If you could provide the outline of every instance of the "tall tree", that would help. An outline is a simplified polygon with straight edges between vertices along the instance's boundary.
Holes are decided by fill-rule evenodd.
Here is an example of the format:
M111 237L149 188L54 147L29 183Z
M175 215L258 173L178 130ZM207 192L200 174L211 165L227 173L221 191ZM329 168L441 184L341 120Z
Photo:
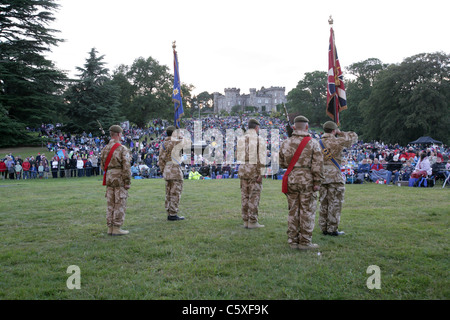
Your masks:
M55 68L54 64L46 58L45 54L62 41L53 35L58 31L47 27L55 19L52 12L59 7L53 0L29 0L11 1L1 1L0 6L0 78L1 82L0 101L6 113L5 121L13 120L17 123L22 123L28 126L37 126L44 122L55 121L57 106L61 103L60 94L63 88L63 83L66 79L65 74Z
M298 112L308 118L312 126L313 125L319 125L324 122L329 120L325 114L326 98L327 73L322 71L315 71L313 72L305 73L304 78L298 82L297 86L288 93L287 99L290 112Z
M364 138L380 140L385 142L406 144L421 136L426 135L449 144L448 129L450 125L450 55L439 52L434 53L423 53L405 59L402 63L390 66L380 73L374 84L370 97L361 103L364 119Z
M346 111L340 114L342 130L351 130L361 134L363 130L363 116L360 105L364 100L368 99L370 95L377 76L381 71L387 68L387 64L383 64L379 59L373 58L369 58L369 59L359 62L351 64L347 69L348 74L353 75L355 78L346 81L346 90L348 106Z
M88 132L99 133L97 120L106 128L123 120L120 116L119 111L119 97L118 88L111 80L109 74L109 70L105 67L104 56L98 56L98 51L94 48L90 51L84 67L76 67L80 71L79 80L69 87L65 95L65 108L64 113L66 117L65 122L65 129L69 131L79 133L84 131Z
M171 120L173 118L174 106L172 101L173 77L169 72L169 67L159 64L159 62L151 57L146 59L140 57L135 60L131 66L120 65L115 71L113 77L113 82L118 85L121 96L120 100L121 104L120 109L123 116L140 127L145 127L152 118L163 118ZM182 84L183 100L189 99L190 95L190 87Z

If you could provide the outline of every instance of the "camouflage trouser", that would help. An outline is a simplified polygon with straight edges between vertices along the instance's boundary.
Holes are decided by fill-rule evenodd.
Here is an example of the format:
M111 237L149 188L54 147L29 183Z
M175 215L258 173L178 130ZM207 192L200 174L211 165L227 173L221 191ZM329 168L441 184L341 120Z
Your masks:
M165 208L168 215L173 216L177 215L179 203L183 187L183 180L166 180L165 183L166 196L165 197Z
M260 200L260 196L262 189L262 182L256 182L256 180L251 180L241 179L241 195L242 215L242 219L251 223L256 223L258 220L258 208Z
M311 185L307 186L299 184L288 184L288 193L286 194L288 202L289 213L288 220L288 228L287 232L289 244L299 244L306 245L312 243L312 234L315 223L315 213L317 205L317 193L313 191L313 186Z
M125 218L126 207L128 194L128 190L123 187L107 187L105 196L107 199L107 213L106 218L108 227L118 227L122 226Z
M340 220L342 205L344 200L345 186L344 184L323 184L320 189L320 206L319 225L322 231L333 232L337 231Z

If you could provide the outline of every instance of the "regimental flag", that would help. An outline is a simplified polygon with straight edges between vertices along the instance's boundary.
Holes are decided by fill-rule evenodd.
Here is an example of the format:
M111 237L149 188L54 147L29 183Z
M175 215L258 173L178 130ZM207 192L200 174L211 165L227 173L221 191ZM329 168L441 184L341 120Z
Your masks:
M331 27L330 31L329 56L328 82L327 89L327 107L326 112L329 117L338 125L340 124L339 117L339 113L343 110L347 109L347 105L345 88L343 80L343 76L338 57L336 48L333 28Z
M184 113L182 101L181 83L180 82L178 63L177 53L175 49L175 44L173 45L174 61L174 85L172 99L174 103L174 124L176 128L180 128L180 120Z

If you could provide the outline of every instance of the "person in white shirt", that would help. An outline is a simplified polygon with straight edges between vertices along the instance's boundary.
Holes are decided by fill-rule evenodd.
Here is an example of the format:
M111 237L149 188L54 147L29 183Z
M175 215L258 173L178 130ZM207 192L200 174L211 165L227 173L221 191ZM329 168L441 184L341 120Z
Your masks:
M83 171L84 163L80 156L77 159L77 163L78 177L82 177L83 175Z
M413 177L425 176L425 177L430 175L432 174L432 170L430 162L425 151L420 152L420 157L415 167L415 169L411 175Z

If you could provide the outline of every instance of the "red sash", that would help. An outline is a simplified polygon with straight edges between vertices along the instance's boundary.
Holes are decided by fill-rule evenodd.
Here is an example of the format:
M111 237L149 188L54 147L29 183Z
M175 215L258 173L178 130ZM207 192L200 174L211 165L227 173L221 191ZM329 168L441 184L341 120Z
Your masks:
M105 166L104 171L105 171L103 177L103 185L106 185L106 175L107 169L109 165L110 161L115 150L115 149L121 145L120 143L115 143L117 144L114 144L109 153L105 162Z
M287 170L284 174L282 181L282 191L285 195L288 191L288 176L294 167L307 143L311 140L310 136L303 138L290 163Z

